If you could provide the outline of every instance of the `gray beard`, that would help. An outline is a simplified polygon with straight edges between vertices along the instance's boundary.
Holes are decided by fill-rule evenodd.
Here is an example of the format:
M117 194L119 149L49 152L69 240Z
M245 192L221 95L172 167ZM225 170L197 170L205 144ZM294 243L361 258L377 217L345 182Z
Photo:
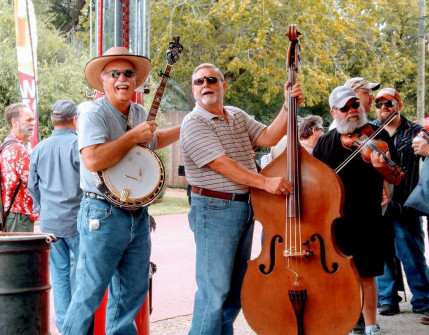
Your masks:
M350 121L348 119L349 116L345 117L347 118L341 119L337 118L336 121L336 127L338 132L342 134L349 134L362 127L367 123L367 119L366 114L363 108L361 106L359 116L356 120ZM337 112L340 113L342 112Z
M204 96L201 98L201 102L205 105L209 105L215 103L217 100L217 96L205 97Z
M29 131L31 130L29 130L25 127L23 127L19 126L18 130L27 136L30 137L33 135L34 130Z

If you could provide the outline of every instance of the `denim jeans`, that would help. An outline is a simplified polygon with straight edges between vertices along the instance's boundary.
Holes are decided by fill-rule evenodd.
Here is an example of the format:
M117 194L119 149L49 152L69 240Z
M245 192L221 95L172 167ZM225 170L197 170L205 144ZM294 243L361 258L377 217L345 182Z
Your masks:
M50 259L51 282L52 282L57 329L61 332L64 319L71 300L72 293L74 292L75 277L74 264L78 258L79 250L79 234L75 234L74 236L65 238L57 238L56 242L51 244Z
M109 284L108 303L106 313L106 335L130 335L137 334L137 330L134 324L134 320L143 303L149 288L149 261L151 246L147 208L143 208L137 211L131 212L115 207L103 200L83 198L78 217L78 229L80 233L80 250L76 276L77 280L77 286L65 318L62 335L81 335L90 334L94 313L97 309Z
M254 223L251 217L251 208L249 203L236 201L225 200L192 194L191 209L188 216L190 227L193 232L196 245L196 280L198 289L195 295L192 323L189 335L226 335L233 334L233 323L241 308L241 301L240 296L242 283L247 266L247 262L250 256Z
M424 254L424 234L420 217L408 214L409 215L402 215L392 220L395 238L395 245L396 255L402 264L412 296L411 302L414 312L420 312L429 309L429 271ZM395 279L398 274L397 268L395 265L395 259L389 259L386 263L383 275L376 278L378 287L378 305L387 304L396 305L402 300L398 294Z

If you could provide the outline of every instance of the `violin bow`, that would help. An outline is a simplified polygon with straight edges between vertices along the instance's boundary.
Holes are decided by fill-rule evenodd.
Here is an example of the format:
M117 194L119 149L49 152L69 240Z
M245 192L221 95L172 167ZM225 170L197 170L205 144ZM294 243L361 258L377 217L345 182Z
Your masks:
M337 173L340 171L358 154L359 154L366 144L368 142L375 138L384 128L386 126L398 115L398 112L394 112L387 118L383 124L366 139L360 147L349 155L349 156L333 171Z

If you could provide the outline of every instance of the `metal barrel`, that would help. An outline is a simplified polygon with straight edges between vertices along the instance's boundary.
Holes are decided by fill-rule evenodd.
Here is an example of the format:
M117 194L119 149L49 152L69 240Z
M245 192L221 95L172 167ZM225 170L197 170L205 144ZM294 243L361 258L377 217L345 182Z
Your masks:
M0 233L0 335L19 334L33 335L44 334L49 334L49 293L50 289L49 258L50 242L55 241L55 236L48 234L38 233Z

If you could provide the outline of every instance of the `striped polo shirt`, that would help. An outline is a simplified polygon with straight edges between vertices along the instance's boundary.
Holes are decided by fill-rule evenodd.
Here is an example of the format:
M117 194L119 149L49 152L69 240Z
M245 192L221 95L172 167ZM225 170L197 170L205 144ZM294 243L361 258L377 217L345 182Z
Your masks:
M240 109L230 106L225 106L224 109L227 114L229 123L221 116L215 115L207 111L197 104L193 111L184 118L181 129L180 141L184 162L187 180L190 185L217 191L231 193L249 193L249 186L238 184L230 180L209 168L206 164L222 156L226 156L252 172L257 172L253 154L255 143L259 136L266 126L254 119Z

